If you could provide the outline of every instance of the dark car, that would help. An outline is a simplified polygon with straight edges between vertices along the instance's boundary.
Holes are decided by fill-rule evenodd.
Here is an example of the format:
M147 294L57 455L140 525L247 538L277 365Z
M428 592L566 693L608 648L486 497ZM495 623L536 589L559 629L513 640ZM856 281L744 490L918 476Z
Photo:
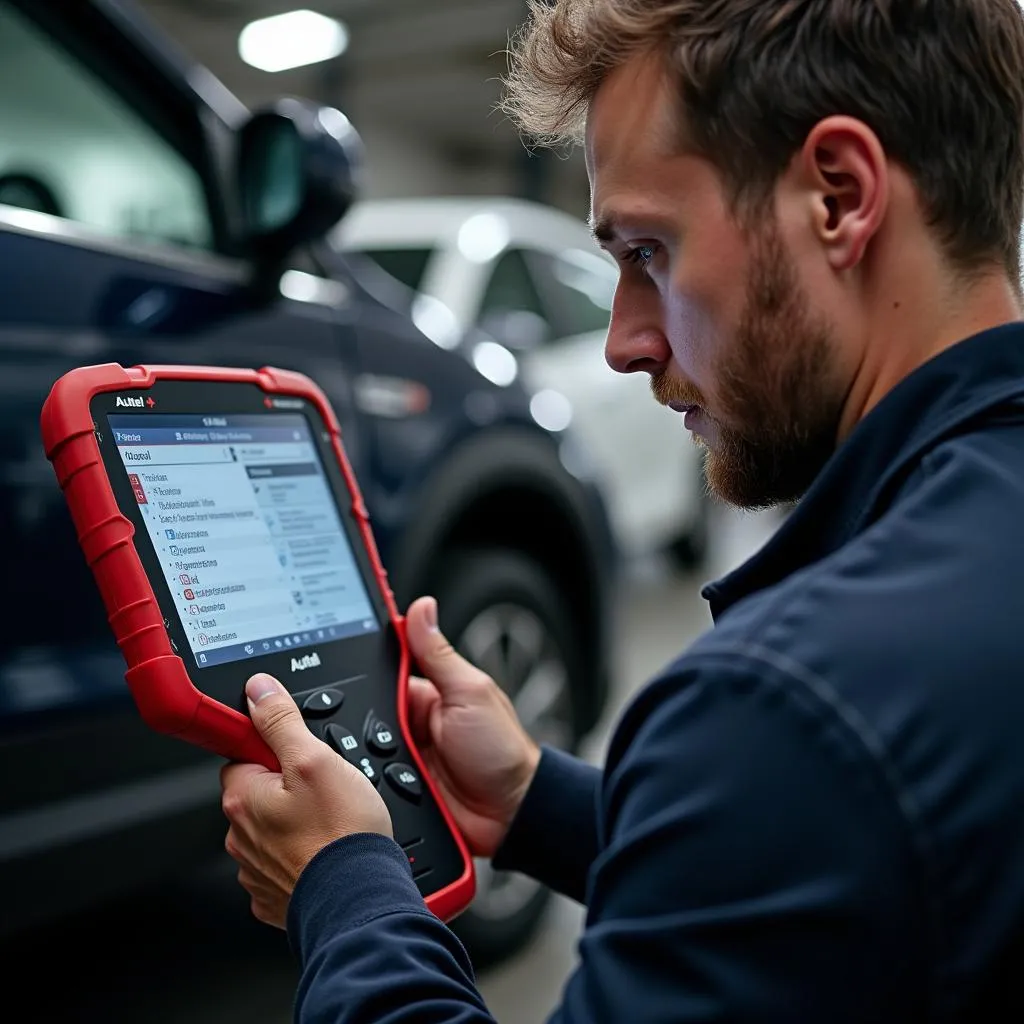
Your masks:
M530 396L515 386L496 388L459 357L433 345L361 274L320 243L354 197L359 139L341 112L294 99L251 113L121 3L0 0L0 535L5 541L0 661L0 878L3 896L0 930L11 934L223 857L217 761L182 743L146 731L134 711L123 677L124 668L39 439L39 409L53 381L72 366L109 361L291 367L313 377L333 401L399 605L424 592L439 596L443 627L464 651L505 686L537 736L570 749L595 724L605 701L611 585L616 561L603 508L569 436L544 431L530 416ZM519 876L493 877L484 869L480 897L456 925L480 963L500 957L526 939L547 895Z

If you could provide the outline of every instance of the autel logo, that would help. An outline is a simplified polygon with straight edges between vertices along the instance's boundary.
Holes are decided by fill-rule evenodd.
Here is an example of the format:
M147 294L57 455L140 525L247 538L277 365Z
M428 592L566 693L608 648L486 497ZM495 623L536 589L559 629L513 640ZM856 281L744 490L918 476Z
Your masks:
M142 408L144 403L142 397L133 397L129 396L125 397L121 396L116 396L115 405L117 407Z
M293 657L291 660L291 669L293 672L306 670L306 669L320 666L321 661L318 653L314 652L299 659Z

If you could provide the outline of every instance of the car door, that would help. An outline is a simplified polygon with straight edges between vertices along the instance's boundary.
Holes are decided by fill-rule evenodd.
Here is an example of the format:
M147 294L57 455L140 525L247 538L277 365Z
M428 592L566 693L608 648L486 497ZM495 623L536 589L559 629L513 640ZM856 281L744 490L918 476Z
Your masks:
M229 128L188 88L189 69L175 69L157 49L147 54L143 39L122 37L119 24L103 21L94 6L0 2L0 266L0 525L6 545L2 576L6 610L0 625L0 733L24 738L38 725L129 701L120 658L39 439L39 410L54 379L73 366L107 361L289 367L312 374L330 394L344 425L354 461L359 462L359 426L351 419L349 351L345 307L350 298L343 285L291 270L282 280L284 295L254 303L249 267L231 252L226 207L211 144L230 145ZM30 805L71 788L101 785L98 775L139 770L139 760L96 758L93 752L75 781L58 777L5 787L5 803ZM145 736L129 719L128 728L151 764L201 755L164 738ZM60 760L71 764L76 752L63 749Z

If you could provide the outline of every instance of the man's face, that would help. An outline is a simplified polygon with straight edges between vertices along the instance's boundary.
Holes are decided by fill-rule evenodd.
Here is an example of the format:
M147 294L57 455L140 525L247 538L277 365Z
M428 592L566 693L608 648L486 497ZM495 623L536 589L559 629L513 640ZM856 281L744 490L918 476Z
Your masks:
M677 115L657 65L649 59L623 66L604 82L589 112L586 145L596 235L617 259L621 269L606 349L607 361L620 372L648 371L656 399L686 416L685 424L706 450L706 471L711 490L724 500L744 508L765 507L801 497L834 450L845 389L836 363L836 330L808 297L819 292L815 255L788 240L770 201L759 214L740 221L730 209L719 176L707 161L674 149L669 126Z

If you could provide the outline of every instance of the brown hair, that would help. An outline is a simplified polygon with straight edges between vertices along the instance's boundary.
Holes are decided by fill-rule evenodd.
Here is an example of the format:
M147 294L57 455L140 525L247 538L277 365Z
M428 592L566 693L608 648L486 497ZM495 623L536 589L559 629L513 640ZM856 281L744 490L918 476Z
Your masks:
M878 136L888 155L911 173L927 215L954 264L966 271L997 260L1019 278L1021 218L1024 211L1024 16L1016 0L553 0L529 0L530 18L512 42L503 108L527 135L544 145L581 141L589 104L607 74L641 52L663 59L678 88L687 145L710 160L719 170L735 202L765 197L818 120L835 113L862 119Z

